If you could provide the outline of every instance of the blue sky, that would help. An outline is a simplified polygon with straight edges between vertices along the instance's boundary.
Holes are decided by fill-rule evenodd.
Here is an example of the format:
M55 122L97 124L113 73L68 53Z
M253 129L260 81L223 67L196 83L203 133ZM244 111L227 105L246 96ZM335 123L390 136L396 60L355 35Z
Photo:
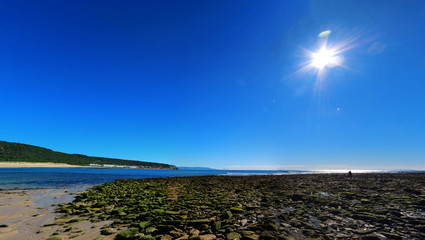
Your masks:
M234 169L425 169L425 1L247 1L0 1L0 139L45 147L69 153L168 163L180 166L199 166ZM338 53L342 65L319 70L310 66L312 59L308 51L317 52L325 41L317 35L326 29L333 32L326 38L329 48L345 43L346 49Z

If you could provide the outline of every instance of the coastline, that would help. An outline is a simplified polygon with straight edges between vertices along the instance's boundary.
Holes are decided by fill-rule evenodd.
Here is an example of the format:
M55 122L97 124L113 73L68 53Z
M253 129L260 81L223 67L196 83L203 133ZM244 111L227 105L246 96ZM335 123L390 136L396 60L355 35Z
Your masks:
M57 188L25 190L25 189L0 190L0 225L8 225L0 228L0 239L43 239L54 236L64 239L98 239L109 240L117 236L130 238L143 235L148 239L252 239L303 239L307 238L378 239L423 239L425 226L424 204L425 200L425 173L364 173L351 176L344 174L314 174L246 176L198 176L188 177L133 179L119 180L80 192L83 188ZM74 198L74 193L79 193L75 201L70 203Z
M73 165L62 163L42 162L33 162L35 163L29 162L0 162L0 168L101 168L99 167L87 166L83 166Z
M0 168L83 168L104 169L115 169L115 167L92 166L86 165L73 165L64 163L42 162L0 162ZM124 167L122 168L117 168L120 169L165 169L167 170L169 168L134 168Z

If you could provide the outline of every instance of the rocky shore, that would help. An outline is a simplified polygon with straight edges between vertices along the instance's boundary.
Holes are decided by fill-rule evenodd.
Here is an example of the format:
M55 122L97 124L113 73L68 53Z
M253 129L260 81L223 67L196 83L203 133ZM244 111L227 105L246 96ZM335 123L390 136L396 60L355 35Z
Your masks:
M71 203L59 205L57 211L62 213L62 217L51 224L59 226L54 234L57 239L70 239L69 231L76 231L70 224L88 220L94 223L113 219L111 224L104 225L98 229L101 235L95 239L200 239L204 240L215 239L361 239L425 239L425 173L407 173L387 174L354 174L350 177L346 174L314 174L298 175L237 177L221 176L186 177L132 180L120 180L91 188L81 194ZM79 235L73 235L78 240Z

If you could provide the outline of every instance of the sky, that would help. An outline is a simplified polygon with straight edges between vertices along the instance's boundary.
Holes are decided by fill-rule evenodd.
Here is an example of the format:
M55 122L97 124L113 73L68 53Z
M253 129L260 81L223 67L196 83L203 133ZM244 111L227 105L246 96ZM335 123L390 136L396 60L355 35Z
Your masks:
M230 169L425 169L425 1L359 0L269 1L230 0L221 1L23 1L0 1L0 140L30 144L68 153L166 163L181 166L194 166ZM325 45L338 59L337 63L319 68L313 67L314 57ZM317 36L326 29L332 32L327 36Z

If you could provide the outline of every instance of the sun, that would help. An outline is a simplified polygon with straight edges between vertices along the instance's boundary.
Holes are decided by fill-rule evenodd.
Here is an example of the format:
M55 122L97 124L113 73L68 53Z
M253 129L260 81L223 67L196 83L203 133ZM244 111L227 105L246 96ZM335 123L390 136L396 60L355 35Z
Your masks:
M338 57L336 56L336 52L332 50L325 48L327 47L322 47L318 52L314 53L312 53L312 60L311 65L319 70L324 68L328 66L329 68L338 64Z
M327 30L321 32L318 36L318 45L315 51L308 48L300 47L302 51L303 58L306 59L300 65L301 67L288 77L291 78L299 74L306 72L314 73L316 76L316 81L317 85L321 85L327 77L328 74L331 74L333 68L337 68L340 67L345 69L352 70L346 65L345 60L344 53L349 50L353 48L357 45L356 42L360 36L357 34L355 34L346 38L339 39L338 41L330 41L331 30Z

